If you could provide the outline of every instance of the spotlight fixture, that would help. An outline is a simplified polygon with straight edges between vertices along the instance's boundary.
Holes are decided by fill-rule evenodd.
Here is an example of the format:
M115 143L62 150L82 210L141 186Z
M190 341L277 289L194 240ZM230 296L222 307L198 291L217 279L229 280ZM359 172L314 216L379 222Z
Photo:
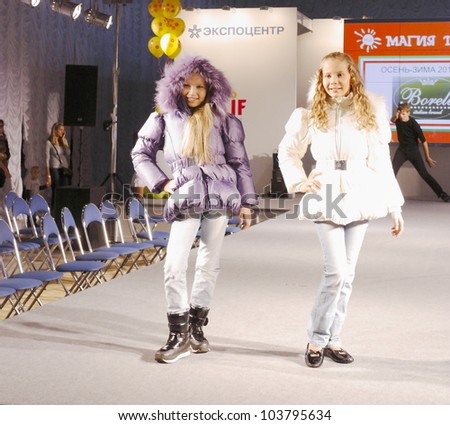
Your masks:
M109 29L113 22L113 17L110 15L100 12L96 9L90 8L84 14L85 21L91 24L93 24Z
M40 0L21 0L21 2L29 5L33 7L37 7L40 3Z
M51 0L51 7L54 11L62 14L66 16L70 17L74 20L80 16L82 9L82 3L75 3L70 1L62 0Z

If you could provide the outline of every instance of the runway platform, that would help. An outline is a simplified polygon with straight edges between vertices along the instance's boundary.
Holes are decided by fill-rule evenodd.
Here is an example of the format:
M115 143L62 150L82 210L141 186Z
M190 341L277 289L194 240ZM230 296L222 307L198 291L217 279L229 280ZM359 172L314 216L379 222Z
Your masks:
M152 265L88 290L52 303L0 323L0 403L18 405L221 405L267 404L298 405L448 405L450 398L450 205L440 202L407 201L404 208L405 234L397 239L390 235L391 220L387 218L371 222L361 255L343 336L344 346L356 357L352 365L339 365L326 359L320 369L308 369L303 360L306 343L306 325L320 277L321 253L313 223L297 221L290 211L226 238L222 258L222 269L210 315L210 323L204 330L212 346L211 353L192 355L171 365L160 365L153 360L154 352L167 340L167 328L163 287L163 262ZM191 272L196 253L194 249L190 256Z

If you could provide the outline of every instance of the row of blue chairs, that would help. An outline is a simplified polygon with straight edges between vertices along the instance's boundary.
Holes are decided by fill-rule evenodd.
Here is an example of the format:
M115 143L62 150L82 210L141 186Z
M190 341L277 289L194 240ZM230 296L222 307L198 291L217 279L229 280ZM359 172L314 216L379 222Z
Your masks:
M81 235L73 215L67 206L61 210L61 232L44 198L34 202L32 197L29 203L9 192L5 204L8 222L0 221L0 257L4 278L0 283L0 309L9 303L10 310L6 317L31 309L36 303L42 304L39 297L51 281L59 282L67 295L80 291L107 280L106 272L115 265L113 277L126 273L138 267L139 259L147 265L163 258L167 244L168 232L153 234L149 216L139 199L133 198L127 201L127 216L133 241L126 243L121 225L121 215L117 204L106 199L99 208L93 203L85 205L82 212L82 225L87 247L84 249ZM97 234L100 240L99 246L95 246L90 235L90 228L95 225L101 229ZM120 237L118 241L111 237L108 228L111 221L114 225L114 233ZM62 278L69 273L73 279L71 286L65 286ZM25 272L22 258L26 259L26 264L30 270ZM18 281L19 277L28 280ZM21 217L23 226L19 225Z
M10 191L5 198L5 210L7 221L0 221L0 261L4 279L0 281L0 310L9 304L10 308L7 317L24 312L37 304L42 305L39 298L49 283L56 282L61 285L66 296L109 280L107 276L112 271L112 278L139 268L140 261L147 265L164 258L170 232L157 230L155 226L161 219L157 217L151 217L139 198L131 197L125 201L123 208L121 203L106 199L98 206L92 203L84 205L81 215L81 232L72 213L67 206L61 210L61 231L51 213L47 201L40 195L34 195L28 202ZM239 231L238 220L230 219L226 234L232 234ZM122 219L127 220L132 241L125 241ZM200 228L194 247L202 235ZM70 284L62 277L71 275ZM97 237L95 242L91 236L93 232Z

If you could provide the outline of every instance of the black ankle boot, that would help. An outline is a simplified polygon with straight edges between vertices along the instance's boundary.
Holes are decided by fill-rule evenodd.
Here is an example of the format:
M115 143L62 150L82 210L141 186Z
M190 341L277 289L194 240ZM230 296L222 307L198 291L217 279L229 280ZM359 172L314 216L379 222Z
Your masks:
M188 320L189 316L189 312L173 314L168 314L169 331L170 331L168 339L165 345L155 353L155 360L160 363L175 363L177 360L190 354L189 325Z
M210 349L208 340L204 336L202 326L206 326L208 322L207 316L209 312L208 308L197 307L192 305L189 312L190 332L190 343L192 351L196 353L207 353Z

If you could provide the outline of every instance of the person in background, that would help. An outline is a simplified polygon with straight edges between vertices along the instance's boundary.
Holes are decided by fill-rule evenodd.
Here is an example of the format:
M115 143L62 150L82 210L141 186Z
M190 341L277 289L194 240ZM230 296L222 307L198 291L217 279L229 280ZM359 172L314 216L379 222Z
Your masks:
M208 315L219 270L220 254L229 214L240 214L243 228L249 227L251 218L251 208L257 205L257 198L244 142L244 132L240 120L226 111L231 95L231 87L226 77L207 60L200 57L186 57L166 66L163 78L157 82L156 93L157 112L152 113L138 134L138 140L131 153L135 170L145 186L152 192L166 191L171 194L165 205L164 216L167 222L172 222L164 268L164 276L169 334L166 344L155 353L155 360L161 363L172 363L192 353L206 353L210 349L208 340L204 337L203 328L208 322ZM200 243L197 253L195 276L190 296L188 292L186 275L189 253L201 225ZM168 177L156 163L157 150L163 150L165 159L171 167L172 177Z
M7 178L12 178L8 168L8 161L10 158L10 153L8 141L5 133L4 126L5 128L4 120L0 119L0 189L4 186Z
M52 211L54 207L56 186L57 187L70 185L70 147L65 136L65 129L63 123L56 122L52 127L49 137L46 142L46 169L47 177L46 184L52 188L52 199L51 201Z
M49 186L46 184L41 184L41 178L40 180L41 174L39 166L32 166L28 173L26 175L24 181L24 199L28 200L34 195L40 193L40 191L45 189Z
M410 106L406 103L403 103L398 106L396 114L392 119L396 126L399 145L394 155L392 162L395 176L403 164L409 160L421 177L430 187L434 192L438 198L446 202L450 202L450 196L443 190L441 186L432 176L427 170L419 149L419 145L422 145L426 161L430 167L434 167L437 163L431 158L427 141L419 124L414 118L410 116L411 112Z
M313 221L321 244L323 259L321 280L308 325L308 342L305 354L306 365L313 368L321 367L325 356L338 363L347 364L354 362L353 356L343 348L341 336L353 283L357 261L369 221L390 214L393 220L392 235L399 236L403 231L404 224L401 211L404 200L392 169L389 151L391 132L384 101L366 92L360 75L351 57L345 53L333 52L324 57L317 72L311 89L309 107L295 109L284 128L286 132L279 146L278 156L280 167L289 193L303 193L299 207L299 218ZM309 146L316 165L307 176L302 160Z

